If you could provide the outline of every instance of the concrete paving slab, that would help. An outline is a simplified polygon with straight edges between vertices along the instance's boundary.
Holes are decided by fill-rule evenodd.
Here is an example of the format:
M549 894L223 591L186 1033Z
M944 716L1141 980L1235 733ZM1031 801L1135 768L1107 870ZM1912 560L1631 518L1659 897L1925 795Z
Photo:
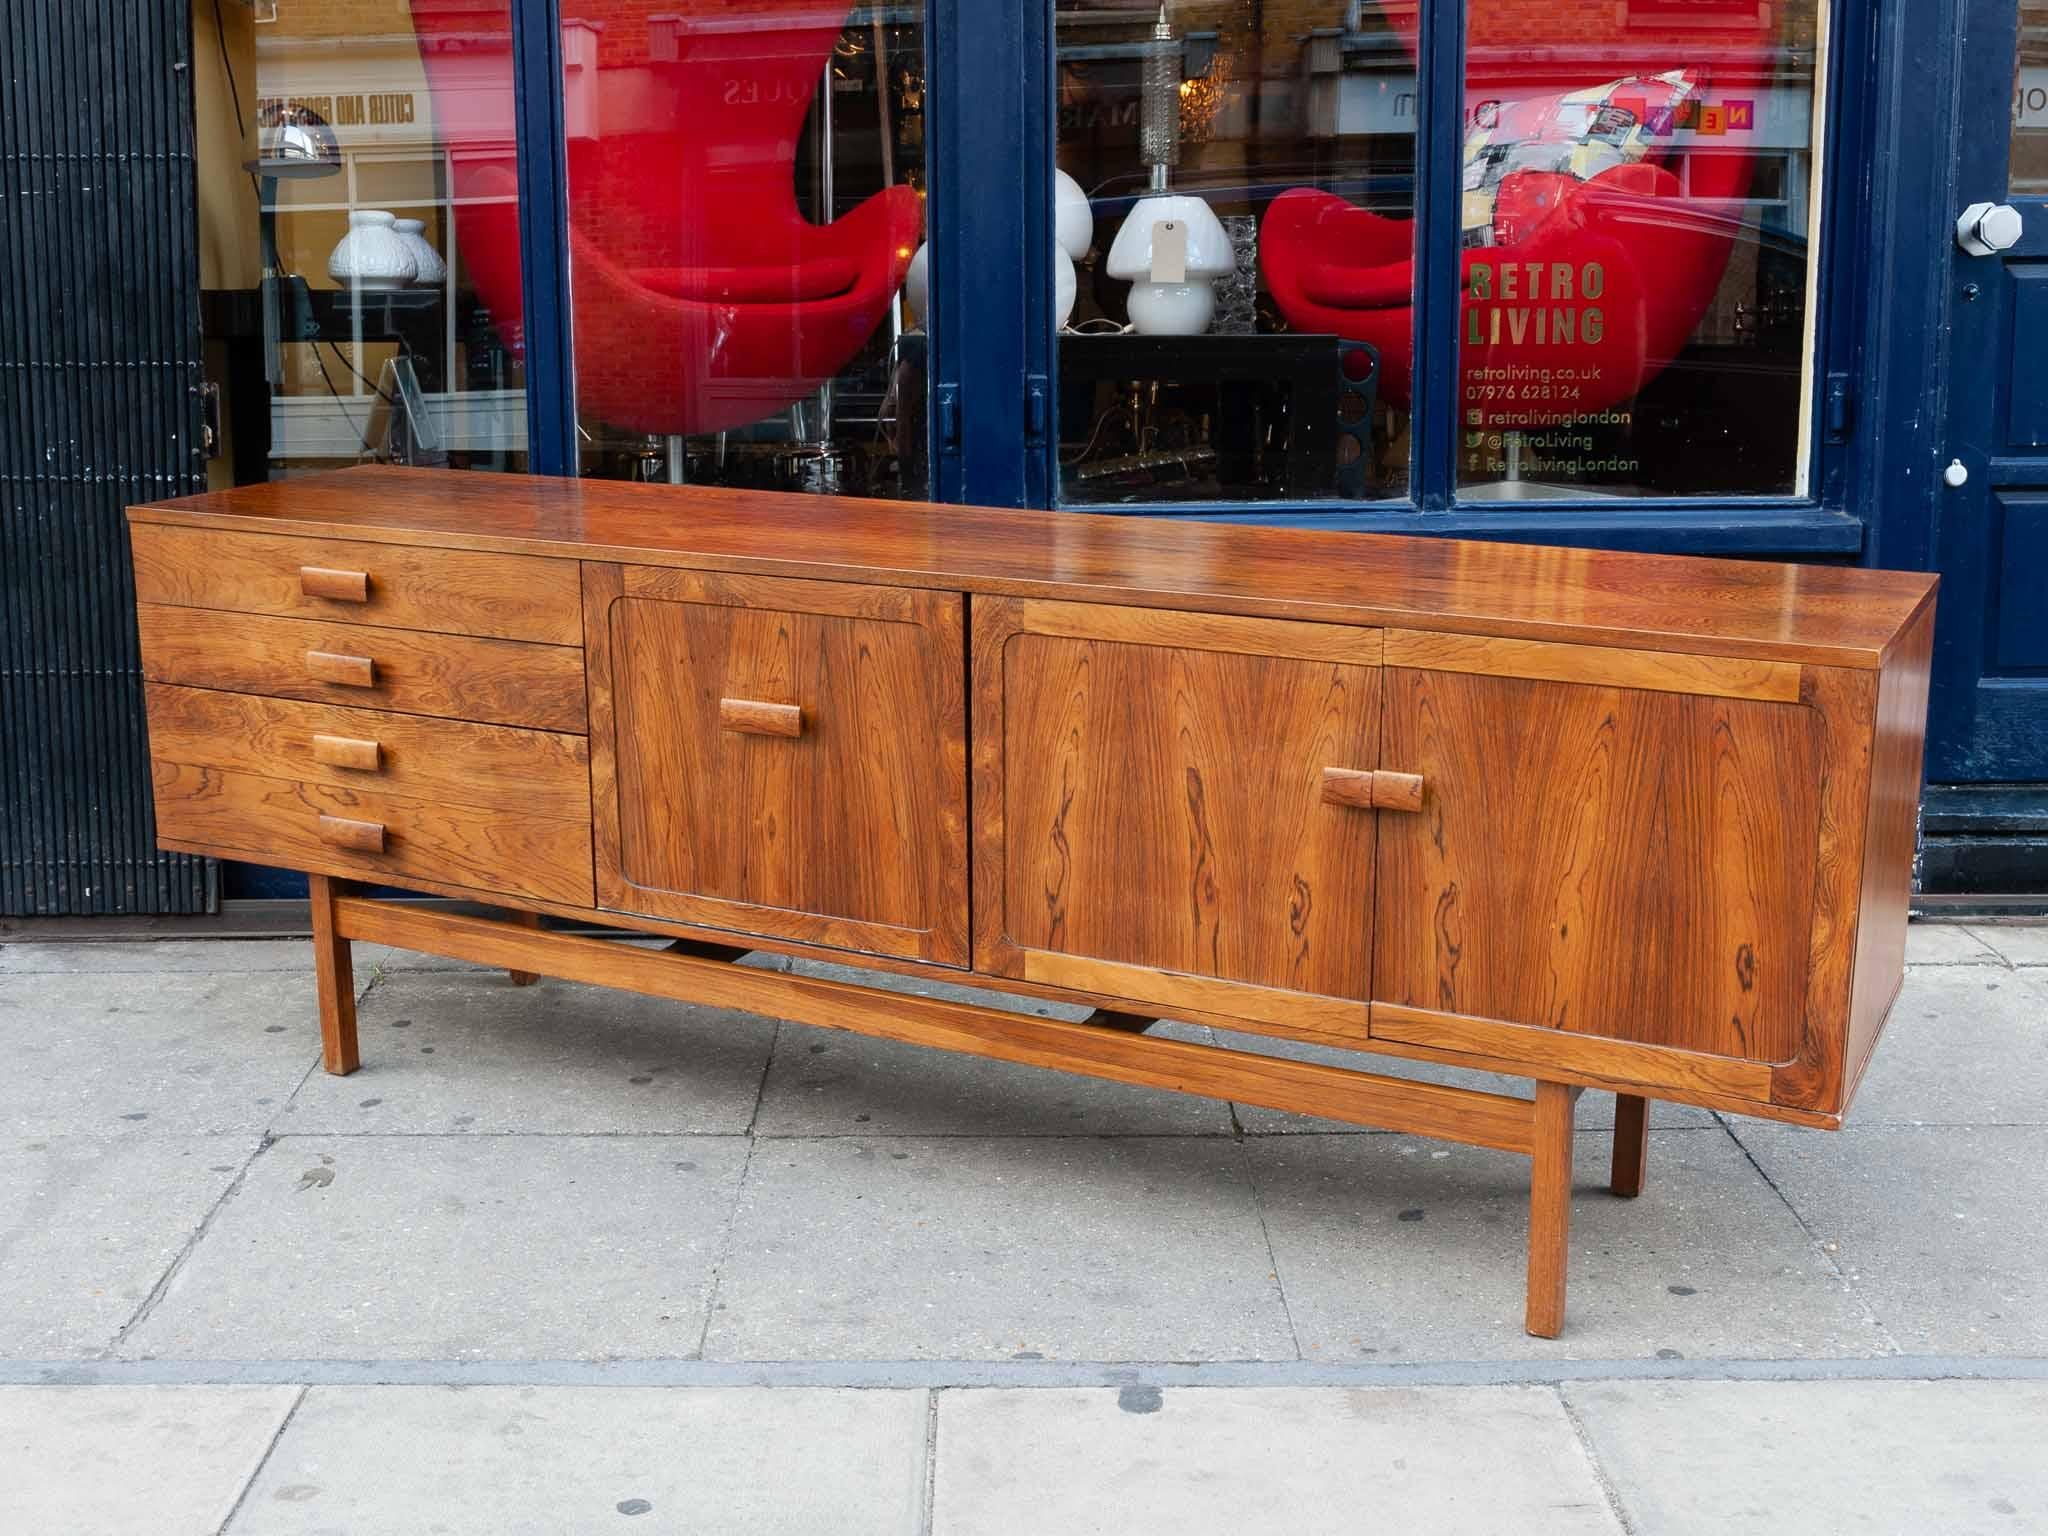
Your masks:
M1563 1391L1638 1536L1779 1536L1795 1532L1861 1533L1865 1536L1995 1536L2048 1530L2048 1385L2036 1382L1915 1381L1772 1383L1605 1383L1568 1385Z
M1891 1343L1736 1144L1718 1129L1653 1132L1645 1193L1630 1201L1606 1193L1611 1136L1596 1131L1577 1136L1567 1319L1561 1339L1539 1341L1523 1332L1529 1163L1523 1157L1405 1137L1277 1137L1249 1144L1250 1160L1293 1324L1306 1358L1340 1360L1858 1356L1889 1353Z
M1239 1149L1228 1138L954 1138L761 1141L739 1204L706 1352L713 1359L979 1359L1173 1360L1294 1358L1295 1350Z
M123 1355L210 1359L483 1359L689 1356L698 1348L711 1278L747 1149L741 1138L396 1136L281 1138L260 1154L153 1310L128 1336Z
M2048 1130L2040 1127L1851 1128L1832 1134L1801 1134L1784 1127L1744 1122L1738 1132L1762 1168L1837 1262L1900 1348L1908 1353L2048 1356L2048 1142Z
M214 940L182 939L172 940L43 942L19 941L0 943L0 974L113 974L143 972L161 974L243 971L295 971L311 975L311 944L303 939Z
M2048 922L2030 921L2026 922L1986 923L1972 926L1970 932L2012 966L2048 966Z
M1532 1091L1531 1081L1388 1055L1321 1046L1312 1043L1215 1030L1214 1043L1227 1047L1398 1078L1529 1097ZM1329 1119L1238 1104L1236 1114L1245 1131L1252 1134L1385 1134L1377 1129ZM1690 1106L1653 1100L1650 1115L1653 1128L1711 1127L1716 1123L1711 1112ZM1580 1100L1577 1123L1583 1130L1613 1126L1614 1095L1590 1090Z
M106 1349L143 1303L259 1145L257 1137L64 1138L9 1141L0 1147L0 1354L17 1358L49 1359L85 1356Z
M1907 1124L2048 1124L2048 973L1972 967L1911 967L1849 1113L1851 1127Z
M1339 1390L1152 1388L1129 1389L957 1391L940 1396L937 1418L933 1536L1036 1536L1048 1532L1151 1533L1229 1531L1235 1536L1311 1536L1315 1533L1428 1532L1433 1536L1580 1536L1621 1532L1554 1391L1530 1387Z
M1921 920L1909 923L1905 961L1910 965L1995 965L2003 963L2000 956L1980 930L1955 922L1933 922Z
M299 976L270 973L170 973L13 974L0 983L0 1055L9 1067L0 1077L0 1122L14 1135L30 1138L77 1134L187 1134L253 1132L267 1127L318 1056L317 1013L311 971Z
M1219 1101L824 1029L785 1025L761 1099L757 1130L764 1135L924 1135L1231 1134L1229 1106ZM1161 1024L1154 1033L1206 1043L1209 1032L1196 1026Z
M790 1536L794 1533L912 1536L919 1528L925 1483L926 1394L921 1391L742 1389L370 1387L310 1390L229 1528L226 1536L323 1536L327 1533L431 1531L443 1536L553 1536L618 1528L635 1534L717 1532L721 1536Z
M217 1536L300 1392L290 1386L0 1387L0 1531L41 1536Z
M278 1129L292 1133L744 1133L753 1116L777 1027L774 1020L547 979L517 988L501 973L388 972L358 1010L363 1068L344 1078L313 1072L279 1116Z

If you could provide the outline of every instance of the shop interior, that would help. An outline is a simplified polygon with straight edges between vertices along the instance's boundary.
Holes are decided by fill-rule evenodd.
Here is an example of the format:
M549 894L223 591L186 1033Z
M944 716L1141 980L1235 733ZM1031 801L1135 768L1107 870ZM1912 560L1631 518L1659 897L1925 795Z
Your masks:
M1067 506L1401 502L1411 491L1417 125L1430 110L1459 110L1464 140L1459 359L1459 494L1473 501L1798 494L1811 404L1812 261L1823 42L1816 0L1566 0L1541 8L1469 0L1465 101L1432 108L1417 87L1417 0L1095 0L1054 10L1054 156L1039 187L1056 237L1044 310L1056 333L1056 498ZM925 177L926 11L922 5L798 6L786 0L596 0L563 10L562 89L579 466L589 476L913 498L928 495L925 308L935 286L996 280L1016 263L991 252L991 274L933 270L926 236L947 209ZM195 7L205 330L217 484L371 460L521 470L526 458L525 322L509 0L198 0Z

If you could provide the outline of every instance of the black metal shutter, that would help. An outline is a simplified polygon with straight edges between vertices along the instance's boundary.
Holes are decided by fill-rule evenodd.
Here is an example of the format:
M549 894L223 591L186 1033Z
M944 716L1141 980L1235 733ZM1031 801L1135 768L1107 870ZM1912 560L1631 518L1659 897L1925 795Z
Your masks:
M205 489L199 426L201 368L189 8L175 0L6 0L0 7L0 915L201 912L215 906L218 876L212 861L156 852L124 510L127 504Z

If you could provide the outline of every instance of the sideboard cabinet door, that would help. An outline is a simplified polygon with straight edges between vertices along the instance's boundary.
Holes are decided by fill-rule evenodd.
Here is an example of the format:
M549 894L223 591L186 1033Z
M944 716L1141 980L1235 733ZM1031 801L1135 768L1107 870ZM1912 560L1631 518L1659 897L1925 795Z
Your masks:
M968 964L964 600L956 593L589 563L584 569L598 903L603 907L736 931L957 966Z
M980 597L973 598L977 969L1156 1005L1179 1014L1210 1012L1317 1032L1364 1035L1369 985L1375 811L1359 790L1376 764L1380 714L1378 630L1098 605Z
M1803 1049L1812 921L1820 863L1823 721L1800 697L1798 667L1435 637L1388 632L1382 765L1422 776L1425 800L1419 816L1381 818L1372 1034L1374 1038L1767 1100L1771 1065L1795 1059ZM1408 654L1439 666L1392 665Z

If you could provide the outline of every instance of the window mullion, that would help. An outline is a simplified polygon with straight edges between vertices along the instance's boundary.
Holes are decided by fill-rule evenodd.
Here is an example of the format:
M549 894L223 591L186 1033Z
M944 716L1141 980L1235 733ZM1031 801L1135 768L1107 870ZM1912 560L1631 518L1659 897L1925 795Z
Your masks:
M559 0L510 0L523 305L523 333L528 425L528 469L538 474L574 475L578 472L567 229L568 209Z
M1416 252L1414 368L1411 477L1416 505L1425 511L1448 511L1454 499L1457 444L1461 413L1458 325L1462 292L1460 192L1464 127L1465 24L1466 0L1421 0L1418 56L1420 99L1416 161Z

